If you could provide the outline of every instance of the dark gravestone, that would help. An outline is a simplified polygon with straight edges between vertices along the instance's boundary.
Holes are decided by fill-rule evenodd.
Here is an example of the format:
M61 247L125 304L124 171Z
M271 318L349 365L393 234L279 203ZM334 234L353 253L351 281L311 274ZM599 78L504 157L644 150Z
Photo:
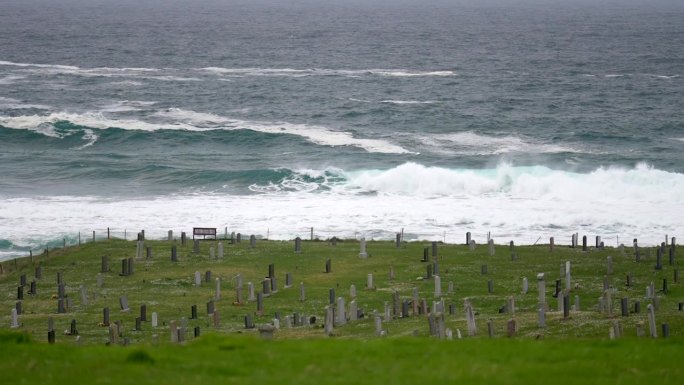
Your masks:
M434 263L433 261L433 274L435 275L439 275L439 263L435 261Z
M65 293L65 286L62 282L61 284L58 284L58 298L62 299L65 298L66 294Z
M274 277L269 279L270 283L270 289L271 293L273 293L277 292L277 279Z
M192 305L191 308L191 315L190 319L197 319L197 307L196 305Z
M662 250L661 248L657 248L656 251L656 263L655 270L661 270L662 268Z
M102 325L105 326L110 326L110 310L108 307L104 307L106 308L103 308L103 320Z
M101 272L104 273L109 272L109 260L107 255L101 257Z
M325 273L331 273L331 259L327 259L326 261L325 268Z
M23 300L24 296L23 291L23 286L18 286L17 289L17 300Z
M241 233L237 233L236 237L236 241L237 243L241 243Z
M58 306L57 313L61 314L66 313L65 299L64 298L60 298L59 300L58 298Z
M148 259L152 259L153 257L152 253L152 249L151 247L147 247L146 250L146 258Z
M271 292L271 281L269 278L265 278L262 282L262 291L263 295L268 296L270 296Z
M29 294L32 295L37 295L37 284L35 280L33 281L31 281Z
M171 261L173 262L177 262L177 248L174 244L171 249Z
M640 312L640 301L635 301L634 304L634 312L635 314L639 314Z
M129 271L128 264L129 262L127 258L121 260L121 273L118 275L123 276L127 276Z
M675 261L675 258L674 249L670 248L669 251L669 264L670 266L674 265Z
M296 237L298 238L295 238L295 253L301 253L301 242L302 242L300 237Z
M667 279L663 279L662 284L662 291L664 294L668 294L668 284Z
M17 315L21 315L23 313L22 308L22 303L21 301L17 301L15 304L15 308Z
M583 251L587 251L587 237L585 234L583 237Z
M181 245L183 248L186 244L186 240L187 240L186 234L185 232L181 232Z
M669 325L670 324L664 323L662 325L662 332L663 338L668 338L670 334Z
M147 320L147 311L145 303L140 306L140 319L141 321L146 322Z
M421 262L428 262L429 258L429 248L424 248L423 253L423 260L422 258Z
M69 334L72 335L78 335L77 324L75 319L72 319L70 325L70 329Z
M199 326L195 326L194 329L194 337L197 338L200 336L200 328Z
M245 329L253 329L254 327L254 325L252 317L250 314L248 314L244 317L244 321Z
M207 314L209 315L213 314L215 310L214 302L215 301L211 300L207 302Z
M128 258L128 268L127 275L131 276L134 272L134 259L132 258Z
M212 279L212 272L208 270L208 271L205 272L205 283L211 283Z
M566 294L563 295L563 311L564 319L568 319L569 318L570 304L569 293L568 295L566 291Z
M268 265L268 278L272 278L275 277L275 267L273 263Z
M27 285L27 278L26 274L21 274L20 279L20 286L22 286L22 287Z
M488 286L488 293L493 293L493 282L492 280L488 280L487 284Z
M621 314L624 318L625 317L629 315L629 299L627 298L622 298L621 301Z
M435 258L438 256L438 243L433 241L431 244L432 257Z
M426 279L432 279L432 270L433 266L430 264L426 266Z
M34 274L36 279L41 279L42 277L42 268L41 266L37 266L35 269L35 273Z
M331 304L331 305L335 303L335 290L334 288L330 288L329 291L329 304Z
M466 234L466 246L470 245L471 238L471 234L472 233L468 232Z
M397 233L396 236L396 240L395 242L396 248L400 248L401 246L401 233Z
M255 248L256 246L256 237L254 235L250 235L250 246L251 248Z
M200 241L198 240L193 240L193 253L195 254L199 254L200 252Z
M48 343L50 344L54 344L55 342L55 332L54 330L50 330L49 332L48 330Z
M141 331L142 329L141 325L142 321L140 317L136 317L135 322L135 331Z

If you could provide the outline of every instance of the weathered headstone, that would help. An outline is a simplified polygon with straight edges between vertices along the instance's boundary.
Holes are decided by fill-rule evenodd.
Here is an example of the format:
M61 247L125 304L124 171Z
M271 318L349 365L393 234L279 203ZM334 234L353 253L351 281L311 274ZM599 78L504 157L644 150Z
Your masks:
M607 268L607 273L608 275L612 275L613 273L613 261L612 256L607 256L606 260Z
M302 303L303 302L306 300L305 290L305 287L303 282L300 282L300 294L299 299Z
M108 307L104 307L106 308L103 308L103 320L102 325L105 326L109 326L110 324L110 310Z
M651 337L653 338L657 338L657 333L655 317L655 310L652 304L648 304L647 307L648 316L649 332Z
M219 242L217 246L217 256L220 260L221 259L224 257L224 246L222 242Z
M554 251L555 242L554 237L550 237L549 242L549 251L552 252Z
M131 309L129 309L128 301L126 296L121 296L119 300L120 303L120 307L121 311L126 312L127 312Z
M349 308L349 320L352 321L356 321L358 318L358 306L356 301L352 300L350 303Z
M330 337L333 333L334 329L334 319L333 312L334 314L333 307L331 306L326 306L325 309L326 312L325 317L324 327L325 335Z
M466 319L468 330L468 336L475 336L477 333L477 329L475 321L475 317L470 300L465 298L464 303L464 308Z
M256 298L254 286L252 282L248 282L247 284L248 290L248 301L252 302L256 300Z
M489 256L494 256L495 254L494 241L493 239L489 239L488 244L488 252Z
M194 320L197 319L198 319L197 305L193 304L192 306L191 304L191 314L190 319Z
M88 304L88 299L85 287L82 285L81 284L79 290L80 288L81 301L82 305L87 306Z
M367 282L366 289L374 289L373 280L373 275L374 274L371 273L367 274Z
M471 241L471 234L472 233L468 232L466 234L466 240L465 244L469 246Z
M364 237L363 236L360 240L359 245L360 249L359 256L361 258L367 258L368 256L368 254L366 250L366 241Z
M441 280L440 276L436 275L434 277L434 294L435 298L438 298L442 296L441 284Z
M522 294L527 294L528 290L529 290L528 281L527 277L523 277L522 282Z
M255 248L256 246L256 239L255 235L250 235L250 246L251 248Z
M353 299L357 298L356 297L356 286L353 284L351 284L350 287L350 297Z
M301 242L302 242L300 237L296 237L295 240L295 253L301 253Z
M201 286L201 275L199 271L195 271L194 276L194 285L197 287Z
M325 265L325 273L330 273L331 271L331 259L327 259Z
M172 262L176 262L178 261L177 256L177 249L176 245L173 245L171 249L171 260Z
M219 277L218 276L215 280L215 294L214 299L217 301L221 299L221 278Z
M155 312L152 313L151 321L151 325L154 329L155 328L158 326L158 314Z
M542 307L544 309L546 308L545 291L545 274L543 273L539 273L538 275L537 273L538 289L538 302Z
M336 320L335 324L338 325L345 325L346 323L346 308L345 301L343 297L338 297L337 300Z
M18 313L17 309L13 308L12 310L11 308L11 322L10 327L13 328L18 328L19 326L18 317Z

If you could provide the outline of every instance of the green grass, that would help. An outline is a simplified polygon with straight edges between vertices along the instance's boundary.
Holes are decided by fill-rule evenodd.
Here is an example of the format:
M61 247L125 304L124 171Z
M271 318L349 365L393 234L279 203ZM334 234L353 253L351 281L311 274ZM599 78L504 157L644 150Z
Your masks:
M0 276L0 320L0 366L8 383L129 383L252 383L259 380L292 383L415 383L421 381L452 379L475 383L549 383L642 383L652 378L667 383L681 379L682 368L674 359L683 353L684 313L677 310L684 297L681 283L673 282L674 268L665 256L662 270L655 271L655 250L643 249L641 262L635 263L632 248L583 251L559 246L551 254L547 246L516 246L517 260L512 260L508 246L497 246L496 256L489 256L485 245L472 252L465 246L440 244L438 260L444 301L455 304L457 313L446 317L446 327L464 334L463 340L441 341L429 336L426 316L415 316L383 322L387 337L377 337L370 317L335 328L333 338L325 337L321 326L330 287L349 302L349 285L357 286L357 302L366 314L383 309L396 290L402 299L410 299L414 288L433 305L434 281L419 279L426 274L426 264L419 261L428 242L403 244L398 250L391 242L368 242L369 259L358 258L358 241L340 241L335 247L325 242L304 242L302 254L294 254L294 242L259 241L254 249L246 242L226 246L224 259L209 259L210 241L202 242L200 254L192 254L192 246L179 247L177 264L170 261L171 241L146 241L153 250L153 259L136 261L133 276L119 277L120 259L135 256L135 242L111 240L51 251L50 255L3 262L4 275ZM281 316L296 313L318 317L317 325L277 330L273 341L259 340L258 331L243 329L243 316L256 312L256 303L235 304L235 275L240 273L245 284L252 281L259 292L269 264L274 262L279 291L265 300L265 315L256 315L256 324L270 323L277 311ZM643 322L647 331L645 287L653 281L658 291L664 278L668 280L669 293L658 293L657 325L670 324L670 339L636 338L636 324ZM557 310L557 300L551 296L564 261L572 261L572 304L578 294L582 308L565 319ZM10 309L15 306L20 274L26 274L30 282L39 263L43 272L35 297L25 293L19 329L10 333ZM213 298L215 283L193 286L193 272L208 270L223 279L221 300L215 302L221 316L221 326L214 328L205 303ZM108 328L100 326L103 306L111 308L111 321L120 321L130 347L107 346ZM608 254L613 257L613 274L606 276L614 289L613 316L608 318L596 310L602 292ZM199 319L189 321L185 346L171 345L168 321L189 318L191 305L197 304ZM537 273L546 273L546 297L549 304L545 329L537 327ZM56 273L61 272L74 306L67 314L57 314ZM475 308L478 336L465 338L467 328L463 310L463 299L469 298ZM133 331L140 304L146 304L149 321L152 311L159 314L160 327L152 328L148 320L139 331ZM620 317L619 298L641 301L641 313ZM109 255L111 271L104 274L104 287L95 285L102 255ZM609 328L616 320L621 323L625 338L609 341ZM510 295L515 296L516 314L499 314L499 309ZM47 346L47 318L54 318L57 344ZM505 337L506 322L514 317L519 328L515 338ZM80 338L63 334L73 318L77 321ZM120 295L127 295L131 312L119 311ZM82 285L88 290L89 305L82 305L78 288ZM375 290L365 290L367 273L374 273ZM295 286L285 290L285 272L293 273ZM307 301L299 302L299 282L305 282ZM487 336L487 321L491 319L496 330L493 340ZM522 276L528 278L530 291L521 295ZM192 328L199 325L203 336L193 340ZM332 273L324 274L325 260L332 259ZM632 273L632 287L625 286L626 273ZM446 293L449 281L454 282L455 292ZM488 293L487 281L492 279L495 291ZM390 264L396 273L393 281L388 278ZM481 275L482 264L487 264L488 275Z

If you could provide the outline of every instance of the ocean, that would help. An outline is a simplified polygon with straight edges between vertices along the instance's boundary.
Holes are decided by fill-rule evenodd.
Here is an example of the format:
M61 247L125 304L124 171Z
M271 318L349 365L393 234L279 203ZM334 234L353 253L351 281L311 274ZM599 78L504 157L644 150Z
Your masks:
M568 244L572 233L601 237L607 245L658 244L667 236L684 237L684 2L586 1L307 0L93 1L5 0L0 3L0 261L45 249L107 235L132 238L143 228L152 239L202 226L272 239L309 238L312 227L316 238L392 239L403 230L404 239L463 243L468 230L479 244L489 235L498 243L543 244L553 235L557 244Z

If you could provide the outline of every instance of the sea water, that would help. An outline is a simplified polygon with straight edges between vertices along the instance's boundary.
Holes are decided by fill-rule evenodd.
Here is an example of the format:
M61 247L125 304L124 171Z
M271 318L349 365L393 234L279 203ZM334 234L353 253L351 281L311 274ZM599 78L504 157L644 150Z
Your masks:
M277 239L308 238L312 227L317 238L337 237L391 239L403 229L405 239L464 242L467 230L480 242L489 234L498 242L534 243L554 236L557 244L569 243L571 234L600 235L608 245L663 242L666 235L682 237L684 206L684 42L684 3L661 1L646 4L625 0L601 2L511 1L269 1L203 0L188 4L178 1L8 0L0 6L0 259L70 242L104 236L131 237L143 228L149 237L163 238L169 230L190 232L192 227L212 227Z

